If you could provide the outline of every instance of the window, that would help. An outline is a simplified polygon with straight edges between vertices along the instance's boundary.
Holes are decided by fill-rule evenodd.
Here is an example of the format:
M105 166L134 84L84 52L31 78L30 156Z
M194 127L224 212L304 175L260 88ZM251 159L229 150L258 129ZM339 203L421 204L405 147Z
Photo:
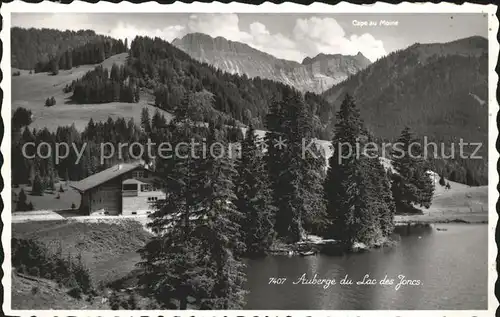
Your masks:
M123 189L124 191L131 190L137 190L137 184L123 184L122 190Z
M143 171L133 171L132 173L132 177L135 178L143 178L144 176L144 175Z
M142 184L141 187L141 192L146 192L151 191L151 185L149 184Z
M148 178L149 177L148 172L147 170L144 170L143 173L144 178Z

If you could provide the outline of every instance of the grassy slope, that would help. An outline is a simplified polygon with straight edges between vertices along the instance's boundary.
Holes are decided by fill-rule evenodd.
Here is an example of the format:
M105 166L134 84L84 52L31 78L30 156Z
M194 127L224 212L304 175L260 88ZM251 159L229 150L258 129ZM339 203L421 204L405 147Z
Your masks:
M479 223L488 221L488 186L470 187L466 185L450 181L451 190L447 190L442 186L438 184L439 178L436 178L435 194L430 209L422 209L423 215L395 216L395 223L422 222L427 222L431 223L442 222L446 222L454 220L463 220L469 222Z
M26 277L12 274L12 308L25 310L54 309L78 309L97 310L110 309L108 303L101 303L102 297L98 296L91 303L83 299L75 299L67 294L68 289L58 287L56 282L40 278Z
M85 264L90 270L92 278L95 284L101 282L105 283L116 280L131 272L140 258L137 250L142 247L148 239L149 235L143 228L141 224L135 221L122 219L115 222L96 222L92 223L67 220L17 223L12 224L12 236L19 238L32 238L45 244L50 250L55 251L61 245L64 254L75 256L80 253Z
M81 199L81 195L75 190L69 186L64 182L56 184L56 192L46 191L43 196L35 196L31 195L31 186L26 185L22 185L17 188L13 188L12 191L13 195L12 196L13 206L15 206L14 202L18 200L16 198L22 188L27 196L27 202L32 202L36 210L66 210L70 209L72 204L75 204L75 208L79 208L80 203ZM59 192L60 184L64 188L64 193ZM56 199L59 194L60 198Z
M148 107L151 114L155 112L156 107L149 105L152 101L151 96L143 95L139 103L131 103L117 102L102 104L88 104L82 105L69 102L70 93L63 93L63 88L74 80L80 78L88 71L93 69L96 65L83 65L69 70L60 70L58 75L54 76L45 73L29 74L29 71L12 69L12 73L20 70L21 76L12 76L12 111L21 107L31 110L34 116L34 121L29 127L38 129L46 127L50 130L54 130L59 126L70 125L74 123L78 130L82 130L92 117L95 121L104 121L111 117L115 119L119 117L134 118L135 122L140 122L140 114L143 107ZM123 53L111 57L100 63L106 68L110 69L113 63L120 65L126 63L127 53ZM56 105L52 107L44 107L45 100L53 96L56 100Z

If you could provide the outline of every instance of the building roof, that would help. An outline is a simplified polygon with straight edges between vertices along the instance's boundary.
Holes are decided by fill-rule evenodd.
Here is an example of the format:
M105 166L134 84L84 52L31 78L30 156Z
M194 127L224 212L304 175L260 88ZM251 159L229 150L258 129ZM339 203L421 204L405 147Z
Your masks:
M82 193L87 191L110 180L135 169L143 166L139 161L134 163L126 163L118 164L100 172L92 175L75 183L72 184L71 187Z
M146 183L138 179L136 179L130 178L132 179L127 179L122 182L122 184L144 184Z

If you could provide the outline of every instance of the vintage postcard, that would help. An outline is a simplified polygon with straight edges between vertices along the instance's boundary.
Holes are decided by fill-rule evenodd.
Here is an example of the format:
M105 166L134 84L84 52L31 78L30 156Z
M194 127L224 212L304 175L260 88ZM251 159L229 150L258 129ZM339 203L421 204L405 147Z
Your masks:
M492 290L497 279L495 231L498 217L495 208L498 198L496 100L498 46L496 6L436 4L325 5L265 4L259 6L214 3L172 4L50 3L30 4L18 2L2 5L2 116L5 129L1 149L5 161L0 172L4 181L2 222L4 313L16 316L201 316L211 309L210 316L493 316L499 304Z

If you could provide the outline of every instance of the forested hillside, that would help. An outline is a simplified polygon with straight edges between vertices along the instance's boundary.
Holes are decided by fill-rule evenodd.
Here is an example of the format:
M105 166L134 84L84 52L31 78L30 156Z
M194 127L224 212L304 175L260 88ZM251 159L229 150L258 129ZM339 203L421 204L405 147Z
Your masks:
M97 35L93 30L63 31L52 29L40 29L32 28L28 29L15 27L11 28L11 57L12 67L23 69L34 69L37 62L47 63L53 57L66 51L83 45L89 43L105 39L110 40L110 38L101 35Z
M136 37L130 47L129 65L134 75L138 77L139 86L154 91L156 98L156 104L162 109L171 110L178 106L186 92L196 92L209 91L213 97L213 107L218 111L229 115L236 120L246 124L252 123L257 128L263 127L269 104L275 100L281 100L284 93L292 91L291 87L272 81L258 78L250 79L246 75L241 76L226 73L205 63L201 63L193 59L187 54L165 41L158 38ZM329 122L322 114L328 112L329 104L320 96L312 94L306 94L306 104L316 117L315 133L318 137L329 138L326 126Z
M251 124L257 128L263 127L270 102L281 100L284 94L295 89L274 81L257 78L249 79L246 75L240 76L227 73L205 63L198 62L182 51L169 43L158 38L136 37L131 44L126 65L115 71L107 69L97 68L89 72L82 78L65 87L64 91L73 93L72 100L77 103L105 103L113 101L137 102L140 91L154 95L156 106L172 113L187 93L194 93L195 102L207 109L203 120L210 121L215 115L233 126L238 121L246 125ZM333 123L330 117L330 106L322 96L311 93L305 93L306 108L313 114L314 124L313 130L316 137L330 139L329 131Z
M466 182L466 173L477 174L472 184L484 184L487 178L488 105L488 68L487 43L486 39L476 37L445 44L416 44L404 50L392 53L340 84L327 91L324 95L333 105L334 109L338 108L346 93L352 93L369 128L373 134L386 140L393 140L396 135L407 126L411 128L419 138L427 137L428 141L443 142L446 146L446 155L451 152L451 143L455 143L454 151L458 154L460 137L466 142L482 142L483 146L479 154L483 156L483 160L469 160L453 163L454 167L461 166L454 174L459 176L453 181ZM452 173L456 168L444 167L442 162L436 162L438 169L442 169L444 173ZM474 148L464 147L464 153L472 154ZM442 156L440 146L438 156Z
M54 75L58 73L59 69L69 69L83 65L89 65L102 63L106 59L114 55L126 52L127 48L127 43L122 41L108 38L103 38L91 43L87 43L65 51L60 52L53 56L48 60L41 60L36 63L35 68L35 72L50 72Z

